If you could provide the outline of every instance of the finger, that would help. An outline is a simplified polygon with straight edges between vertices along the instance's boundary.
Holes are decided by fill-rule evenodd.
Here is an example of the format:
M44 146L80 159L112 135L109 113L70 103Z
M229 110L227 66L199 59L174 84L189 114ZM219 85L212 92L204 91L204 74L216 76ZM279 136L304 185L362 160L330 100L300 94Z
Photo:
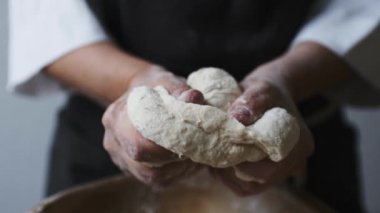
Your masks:
M110 105L109 105L107 109L103 115L102 119L102 123L105 128L113 128L115 124L118 120L120 117L121 112L126 112L127 110L127 93L120 98Z
M190 87L186 84L186 80L185 79L174 75L175 74L169 73L164 73L166 74L162 74L155 84L158 85L162 85L169 93L170 94L176 97L180 96L182 92L183 92L190 89Z
M254 112L245 104L235 104L230 108L229 113L232 117L236 119L240 122L245 125L249 125L253 123L256 119L255 115L254 117Z
M147 166L132 159L127 156L123 156L123 160L127 165L126 169L134 175L138 179L143 182L147 184L153 184L166 185L172 182L178 178L189 169L193 168L193 163L189 160L181 162L176 162L165 165L161 167L153 167Z
M126 143L124 148L130 158L134 160L139 162L143 162L152 166L161 166L164 164L181 160L178 155L158 145L142 136L135 128L129 131L132 132L127 139L125 138Z
M125 175L129 175L131 174L129 171L125 170L122 169L123 168L123 164L122 155L120 152L121 148L120 149L120 144L113 136L109 130L106 130L104 135L103 144L104 147L109 154L110 157L114 164L118 166L118 167L123 170L123 171Z
M128 116L124 116L126 117L120 120L125 122L119 126L123 127L115 135L121 136L120 141L127 141L126 149L130 157L136 161L143 162L149 164L153 166L161 166L167 163L181 160L178 155L174 153L159 146L152 141L145 138L133 125L129 120ZM198 90L189 89L182 93L180 97L183 98L184 101L196 103L201 103L204 101L203 96ZM130 130L127 132L124 130Z
M172 175L171 177L161 181L159 184L161 186L167 186L179 180L189 177L189 176L194 174L199 171L205 166L189 161L189 166L186 167L183 171L179 172L178 171L176 175Z
M133 125L130 121L126 113L119 114L114 128L110 128L110 131L116 136L118 141L122 142L121 147L130 157L136 161L148 163L152 164L154 166L159 166L166 163L180 160L177 154L165 149L151 141L145 138Z
M229 188L235 193L239 195L243 196L244 192L242 188L238 185L237 180L235 182L235 177L228 172L228 169L211 169L213 176L217 177Z
M241 180L247 182L253 182L263 184L267 182L265 179L259 178L245 172L241 170L237 167L233 167L234 172L236 177Z
M133 143L129 148L129 156L134 160L139 162L143 162L151 166L155 166L155 167L164 165L172 162L181 161L183 160L176 154L164 148L145 138L139 133L137 132L138 135L136 143Z
M202 94L198 91L190 88L187 84L185 79L181 77L176 76L173 74L168 72L168 73L161 74L157 80L155 82L156 85L161 85L172 95L183 101L193 103L202 104L204 103L204 99Z
M183 164L169 164L166 166L158 168L145 165L136 161L129 157L128 153L121 151L120 144L113 136L109 130L106 130L103 142L105 149L109 152L113 162L126 174L130 174L130 172L139 179L147 183L160 182L166 179L165 177L161 177L160 173L165 174L168 169L178 170L178 166ZM185 162L183 165L189 166L190 164L186 165Z
M105 112L102 117L102 123L105 128L112 128L113 125L115 121L114 111L115 113L114 107L115 109L115 104L110 104L112 105L108 106L107 110Z
M240 195L250 195L259 193L272 185L282 182L290 175L294 175L296 171L304 166L307 158L310 154L312 152L313 146L311 135L306 128L301 133L300 140L287 158L279 162L273 162L268 159L253 163L248 163L248 162L237 165L236 168L245 175L249 177L253 177L257 179L265 180L265 182L261 184L254 182L245 181L236 176L236 172L233 168L223 169L218 169L216 172L218 177L220 177L223 182L236 193Z
M228 187L235 193L240 196L246 196L260 193L261 192L267 188L269 186L266 184L261 184L253 182L246 182L241 180L236 177L234 172L232 168L229 168L225 169L216 169L215 172L217 176L221 179L224 184Z
M120 149L120 145L117 140L116 141L112 134L110 130L106 129L104 134L103 141L103 147L109 152L113 152Z
M284 180L291 175L295 173L297 169L302 168L305 164L307 159L312 151L312 140L311 136L306 129L303 131L301 131L300 140L286 158L279 162L274 162L268 159L265 159L261 161L252 163L253 162L247 162L237 165L236 168L242 173L249 176L264 180L269 183L277 183Z
M244 181L249 181L249 179L252 179L253 181L258 180L255 182L264 183L265 183L271 180L273 175L275 174L278 169L277 166L278 164L273 162L268 159L264 159L264 160L257 162L254 163L246 162L238 165L234 167L235 176Z
M185 91L181 93L181 94L177 99L185 102L199 104L204 104L205 101L204 98L203 94L200 91L192 89L189 89Z
M230 115L245 125L249 125L256 121L267 109L271 108L274 104L273 97L271 97L272 93L268 87L259 82L252 85L246 89L240 97L236 99L229 109Z

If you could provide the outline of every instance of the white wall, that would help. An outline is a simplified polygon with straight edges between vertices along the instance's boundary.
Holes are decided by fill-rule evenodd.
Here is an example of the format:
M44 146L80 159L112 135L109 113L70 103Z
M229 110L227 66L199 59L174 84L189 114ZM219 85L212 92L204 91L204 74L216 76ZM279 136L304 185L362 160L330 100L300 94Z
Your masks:
M0 212L15 213L23 212L34 204L40 200L44 183L49 142L54 126L55 113L58 107L62 102L63 98L59 97L40 100L33 100L22 97L16 97L5 92L6 71L6 60L7 38L6 21L6 5L7 1L0 1ZM363 111L351 110L349 118L358 125L361 132L361 152L363 157L362 162L364 187L367 206L371 213L380 212L380 184L378 184L380 177L379 155L380 149L380 111Z
M380 213L380 154L380 110L376 109L368 110L348 109L348 117L359 130L360 138L360 148L362 172L362 178L364 190L364 194L365 202L368 212L373 213Z
M6 17L7 1L1 0L0 3L0 212L9 213L18 213L23 212L39 201L41 197L45 175L45 171L49 144L49 140L52 134L54 115L58 105L59 105L63 97L43 100L35 100L9 95L5 90L6 75L7 71L6 66L7 42Z

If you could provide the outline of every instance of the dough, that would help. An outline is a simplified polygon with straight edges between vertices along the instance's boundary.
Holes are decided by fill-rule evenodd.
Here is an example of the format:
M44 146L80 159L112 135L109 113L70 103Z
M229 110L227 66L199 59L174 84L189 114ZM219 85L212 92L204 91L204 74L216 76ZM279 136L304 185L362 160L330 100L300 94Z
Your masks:
M183 102L168 94L167 90L161 86L150 88L144 86L133 89L127 100L127 115L138 131L145 137L153 141L157 144L180 155L191 159L196 162L220 168L233 166L246 161L255 162L267 157L274 161L279 161L286 157L299 139L299 127L295 118L282 108L273 108L264 113L262 117L252 125L246 127L235 119L228 116L226 110L231 102L236 99L240 93L238 85L234 79L225 71L215 68L206 68L193 73L189 77L188 83L192 88L200 90L204 95L207 103L211 105L201 105Z
M225 111L227 111L228 107L234 102L236 98L240 96L241 92L238 84L234 78L226 72L220 69L214 68L202 68L197 71L190 74L187 80L187 83L189 86L202 92L206 101L206 104L216 107Z

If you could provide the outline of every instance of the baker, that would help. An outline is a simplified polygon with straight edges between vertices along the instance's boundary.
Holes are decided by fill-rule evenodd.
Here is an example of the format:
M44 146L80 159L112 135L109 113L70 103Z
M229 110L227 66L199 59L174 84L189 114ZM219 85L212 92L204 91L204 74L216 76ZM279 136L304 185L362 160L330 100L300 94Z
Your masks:
M379 21L379 1L360 1L360 8L355 1L332 0L328 1L296 1L206 0L198 1L90 0L42 1L15 0L10 2L11 30L9 88L18 92L31 95L51 94L57 91L69 91L70 96L67 103L60 113L52 150L47 191L50 194L71 186L126 171L146 183L166 184L192 173L202 166L158 146L141 136L128 119L117 122L122 106L132 88L143 85L151 87L161 85L172 95L183 101L202 104L204 100L200 92L189 87L182 78L200 67L213 66L228 70L239 82L244 93L231 104L228 113L245 125L253 124L268 108L280 106L297 115L301 125L299 141L287 158L278 163L265 160L254 163L241 163L238 170L266 181L262 183L245 181L236 177L233 168L212 169L213 173L238 194L247 195L258 193L268 187L284 180L307 167L306 189L339 211L362 212L357 171L355 133L345 122L338 107L321 94L331 95L340 91L336 87L349 89L348 85L366 80L367 86L371 84L377 86L380 78L369 65L375 61L367 58L354 58L355 54L373 56L380 51L375 45L364 45L365 41L370 40Z

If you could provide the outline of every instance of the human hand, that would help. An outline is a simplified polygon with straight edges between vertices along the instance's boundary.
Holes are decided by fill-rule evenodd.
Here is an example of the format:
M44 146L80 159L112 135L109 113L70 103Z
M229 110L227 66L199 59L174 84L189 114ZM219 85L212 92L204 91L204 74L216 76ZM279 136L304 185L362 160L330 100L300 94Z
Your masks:
M175 154L157 145L151 141L143 137L135 128L130 121L126 112L128 94L131 89L136 86L144 85L153 87L157 85L160 85L166 88L170 94L183 101L195 103L203 103L203 96L199 91L191 89L186 84L185 80L169 72L157 67L154 67L142 75L136 76L131 84L131 88L121 97L109 106L104 115L102 121L105 128L105 132L103 144L105 148L109 153L114 163L125 173L130 173L143 182L149 184L154 184L165 185L170 183L197 170L201 166L189 160L181 159Z
M279 81L273 80L275 78L261 77L260 73L266 73L261 71L257 74L252 75L245 79L241 84L243 89L243 93L231 106L229 110L230 115L238 120L245 125L249 125L253 123L267 110L274 107L280 107L284 108L293 115L297 117L300 125L300 138L296 145L286 158L279 162L274 162L268 159L257 162L246 162L238 165L233 168L217 169L212 167L211 172L218 177L230 188L236 193L240 195L249 195L256 194L264 190L268 187L283 181L288 177L294 174L300 169L305 167L307 159L311 154L313 150L313 139L310 132L304 123L298 112L295 104L291 96L285 86ZM251 177L251 180L247 180Z

